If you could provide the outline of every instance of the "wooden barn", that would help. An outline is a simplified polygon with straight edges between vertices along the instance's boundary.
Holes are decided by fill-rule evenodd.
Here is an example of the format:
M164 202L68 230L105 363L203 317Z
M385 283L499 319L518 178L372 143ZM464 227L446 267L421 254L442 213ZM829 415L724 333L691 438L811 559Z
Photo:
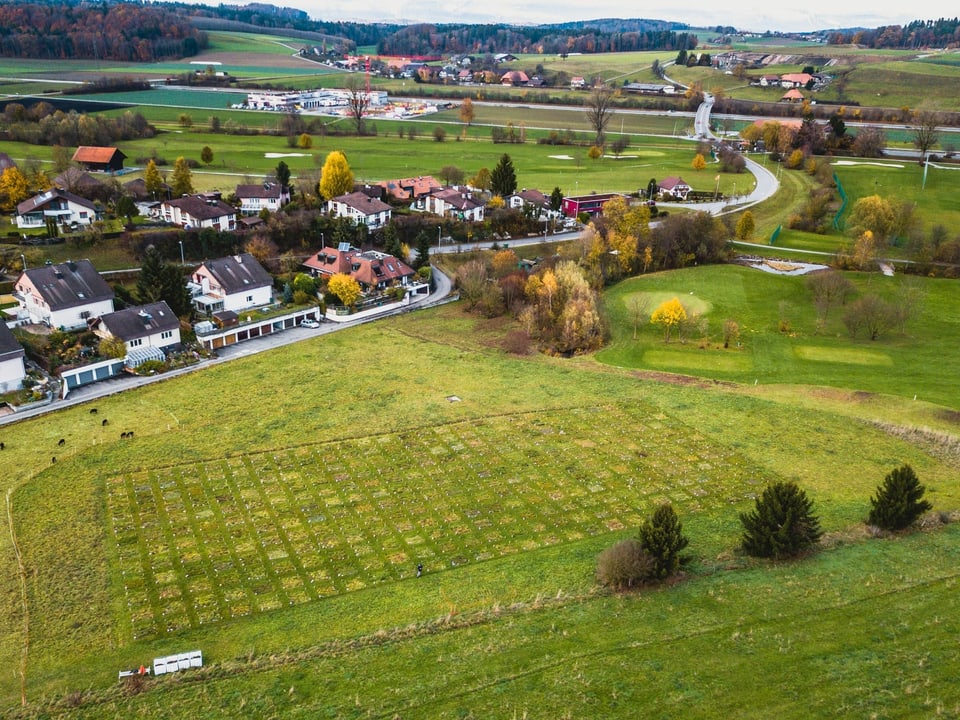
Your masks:
M115 173L123 170L123 162L126 157L124 153L115 147L79 146L71 160L90 172L102 172Z

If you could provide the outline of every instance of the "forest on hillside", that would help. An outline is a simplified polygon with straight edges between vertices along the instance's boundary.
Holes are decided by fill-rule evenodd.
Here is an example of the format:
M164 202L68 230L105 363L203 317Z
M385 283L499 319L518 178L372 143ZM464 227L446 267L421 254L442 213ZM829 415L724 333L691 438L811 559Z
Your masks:
M127 3L109 4L37 3L17 3L0 3L0 56L16 58L55 59L86 59L137 62L149 62L195 55L207 46L206 34L194 28L188 18L162 7Z

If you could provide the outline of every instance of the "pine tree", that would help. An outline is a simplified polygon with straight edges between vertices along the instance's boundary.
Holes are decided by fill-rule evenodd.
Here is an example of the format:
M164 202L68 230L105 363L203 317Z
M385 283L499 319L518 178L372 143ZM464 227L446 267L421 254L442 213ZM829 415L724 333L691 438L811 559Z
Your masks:
M683 535L681 523L671 505L667 503L658 507L654 514L644 522L639 531L639 540L642 548L649 555L653 562L651 574L653 578L664 579L676 573L680 562L679 554L688 544L688 539Z
M282 188L288 187L291 176L291 172L287 164L281 160L275 168L275 173L276 179Z
M910 465L904 465L892 471L886 476L882 485L878 486L876 495L871 498L871 508L868 520L869 524L890 531L902 530L910 525L925 512L933 508L928 501L922 499L925 489Z
M813 512L813 505L802 489L792 482L778 482L768 486L756 500L754 512L740 514L740 521L744 528L742 542L744 550L751 555L779 559L795 556L814 545L822 535L818 518Z
M384 229L384 252L397 258L405 260L406 259L401 257L402 253L401 245L398 231L395 223L391 222L386 225Z
M170 183L173 195L176 197L193 194L194 190L192 183L192 174L185 158L181 155L175 162L171 175Z
M556 186L551 193L550 198L550 209L554 212L558 212L561 210L563 201L563 194L560 188Z
M156 302L162 299L163 279L163 270L164 262L158 250L152 245L147 248L142 260L136 283L136 296L141 304L146 304Z
M415 269L419 269L430 264L429 258L430 252L430 237L425 230L421 230L416 239L416 245L417 255L414 263Z
M491 175L491 190L494 195L498 195L505 198L515 192L517 185L516 173L511 159L508 154L503 154Z

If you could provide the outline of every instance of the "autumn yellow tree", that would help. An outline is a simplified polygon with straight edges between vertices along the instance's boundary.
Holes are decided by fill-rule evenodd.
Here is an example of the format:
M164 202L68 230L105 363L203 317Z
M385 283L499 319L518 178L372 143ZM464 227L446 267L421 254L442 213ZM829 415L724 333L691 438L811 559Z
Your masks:
M345 156L341 151L333 151L328 154L323 166L320 183L320 192L324 199L329 200L335 197L353 192L353 175L350 169Z
M750 210L746 210L738 220L735 231L736 237L742 240L747 240L751 238L755 230L755 221L752 213Z
M312 136L308 133L301 133L297 140L297 144L300 149L308 149L312 148L313 144Z
M703 171L706 167L706 161L703 155L697 152L691 164L693 169L697 171Z
M664 342L668 343L673 330L687 319L687 313L683 306L676 296L670 300L665 301L656 308L651 315L651 324L662 326L664 331Z
M148 162L144 171L144 178L145 188L149 196L155 200L160 199L163 191L163 179L157 166L152 157Z
M327 288L329 293L339 298L343 305L349 307L354 306L359 299L361 294L361 290L359 284L354 278L347 274L343 273L337 273L332 276L328 282Z
M5 169L0 176L0 207L5 211L12 211L21 202L29 196L29 185L27 177L16 166L12 166Z
M853 259L857 266L862 270L873 261L876 250L876 242L873 232L869 230L865 230L856 241L853 252Z
M799 148L792 151L788 157L786 163L786 167L793 169L797 169L802 167L805 159L803 151Z
M468 126L471 124L474 118L474 109L472 100L468 97L462 101L459 111L459 118L461 122Z
M192 174L189 165L184 157L180 155L175 162L170 178L171 189L174 197L179 197L192 194L194 190L192 183Z
M505 276L517 270L519 259L516 253L511 249L505 249L497 252L492 259L492 266L495 277L500 278Z

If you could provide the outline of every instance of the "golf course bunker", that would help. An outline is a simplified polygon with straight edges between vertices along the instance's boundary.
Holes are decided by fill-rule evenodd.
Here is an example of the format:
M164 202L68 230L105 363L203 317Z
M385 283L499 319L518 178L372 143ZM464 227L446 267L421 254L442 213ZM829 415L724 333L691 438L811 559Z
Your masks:
M551 156L547 156L552 159L563 160L572 160L575 158L569 155L549 155Z
M287 157L308 157L311 155L307 153L284 153L268 152L264 153L264 157L268 159L275 159Z
M829 266L821 264L790 261L775 260L762 258L755 258L747 260L746 264L750 267L774 274L791 276L796 275L804 275L816 271L829 269Z

